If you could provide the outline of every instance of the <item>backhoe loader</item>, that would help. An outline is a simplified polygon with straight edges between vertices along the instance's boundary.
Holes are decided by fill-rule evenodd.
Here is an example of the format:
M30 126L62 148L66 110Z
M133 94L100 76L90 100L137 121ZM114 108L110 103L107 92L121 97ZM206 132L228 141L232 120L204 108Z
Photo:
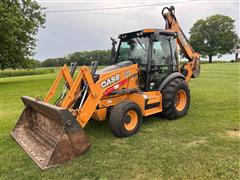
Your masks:
M159 114L169 119L174 119L182 117L187 113L190 103L190 91L188 85L189 79L198 77L200 72L199 54L194 51L188 41L181 29L175 16L175 11L173 6L163 8L162 14L166 22L166 29L145 29L119 35L119 42L117 51L115 47L116 42L113 38L112 59L113 65L97 70L98 63L93 61L91 71L86 65L79 68L78 74L73 76L78 64L72 63L70 70L65 64L60 70L47 95L43 100L24 96L22 98L25 108L11 134L12 136L21 146L42 170L55 166L85 153L90 148L90 142L83 129L91 119L102 121L108 119L110 127L114 135L121 138L131 136L139 131L142 121L142 117ZM57 88L60 84L61 79L64 79L64 87L61 95L52 105L50 102L56 94ZM178 58L178 47L180 47L185 56L190 61L181 67Z

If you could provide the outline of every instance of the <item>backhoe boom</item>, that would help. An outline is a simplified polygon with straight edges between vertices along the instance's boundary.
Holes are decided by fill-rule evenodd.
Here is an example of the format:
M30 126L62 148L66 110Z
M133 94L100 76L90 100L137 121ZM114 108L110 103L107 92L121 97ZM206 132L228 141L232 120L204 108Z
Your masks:
M166 24L165 29L173 31L177 33L177 42L184 54L189 61L189 63L184 66L184 69L187 71L186 76L186 81L189 81L191 77L198 77L200 72L200 54L194 51L188 40L188 39L183 32L175 16L175 11L173 6L169 7L171 8L166 7L162 10L162 14L165 20Z

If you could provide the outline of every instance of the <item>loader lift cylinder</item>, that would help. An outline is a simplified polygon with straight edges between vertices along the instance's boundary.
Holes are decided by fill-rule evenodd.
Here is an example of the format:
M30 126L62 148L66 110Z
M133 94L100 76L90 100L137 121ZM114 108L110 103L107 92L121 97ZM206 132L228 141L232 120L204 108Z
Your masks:
M68 83L66 81L63 86L63 88L61 96L55 101L54 105L58 105L65 96L67 91L67 88L70 89L70 87ZM70 76L73 77L76 69L77 67L77 62L73 62L75 63L71 63L70 68Z

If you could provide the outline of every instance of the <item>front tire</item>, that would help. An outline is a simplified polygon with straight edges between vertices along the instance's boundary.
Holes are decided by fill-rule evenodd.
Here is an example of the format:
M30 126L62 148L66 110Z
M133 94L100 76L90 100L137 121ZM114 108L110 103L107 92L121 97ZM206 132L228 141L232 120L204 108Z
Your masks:
M180 78L176 78L172 80L163 88L162 92L163 100L163 113L162 111L163 116L169 119L174 119L179 118L185 115L188 111L190 104L190 91L187 84L185 80Z
M140 128L142 121L142 115L140 107L136 104L137 103L126 101L122 101L124 102L121 102L112 108L109 119L109 124L114 135L115 135L118 137L126 137L131 136L136 133L137 133Z

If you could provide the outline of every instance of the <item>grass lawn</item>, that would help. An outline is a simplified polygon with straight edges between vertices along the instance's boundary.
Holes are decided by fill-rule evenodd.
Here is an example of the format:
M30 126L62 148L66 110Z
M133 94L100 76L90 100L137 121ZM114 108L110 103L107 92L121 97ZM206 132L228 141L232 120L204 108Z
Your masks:
M90 150L83 156L75 159L55 168L52 168L46 171L42 171L10 136L10 131L14 126L23 108L23 105L20 99L20 95L26 95L34 97L39 95L45 96L57 73L20 77L2 78L0 86L1 88L1 110L0 143L1 157L0 164L1 168L0 179L61 179L65 178L74 179L86 178L87 179L221 179L240 179L240 122L239 115L240 103L240 63L225 63L223 64L206 64L202 65L202 71L199 79L192 79L190 83L191 95L191 104L189 112L186 116L180 119L173 121L162 119L157 116L146 117L138 134L129 138L119 139L112 135L107 121L103 122L90 121L85 130L92 143Z
M30 75L35 75L44 74L55 73L54 68L39 68L35 69L17 69L15 70L9 69L2 71L0 69L0 78L9 77L25 76Z

